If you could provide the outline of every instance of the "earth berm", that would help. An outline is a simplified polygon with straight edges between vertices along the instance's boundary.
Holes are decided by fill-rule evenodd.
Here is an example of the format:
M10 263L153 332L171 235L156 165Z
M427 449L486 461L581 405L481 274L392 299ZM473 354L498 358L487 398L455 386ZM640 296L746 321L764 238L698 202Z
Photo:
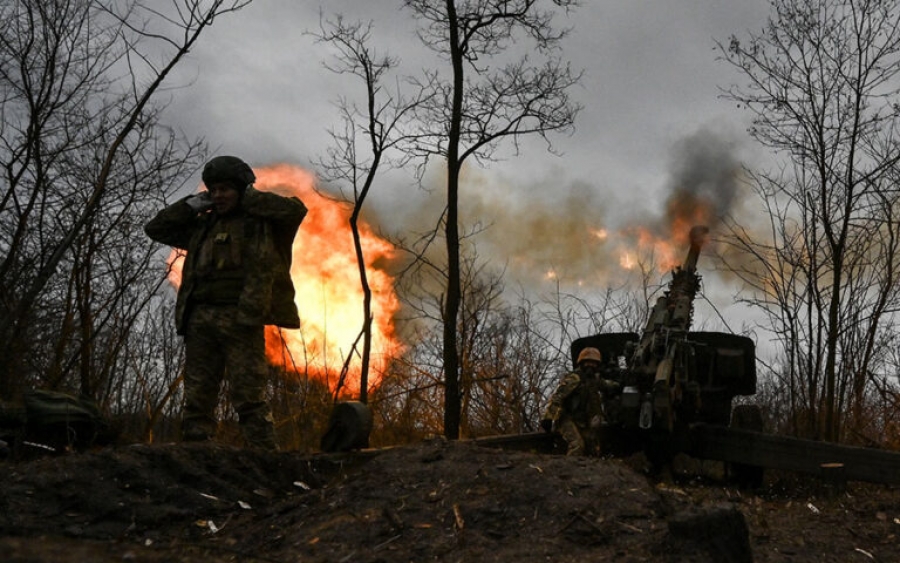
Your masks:
M853 482L840 492L813 478L791 475L768 475L764 486L754 491L738 490L716 475L722 472L716 463L679 460L665 477L648 477L636 459L573 458L489 448L464 441L452 442L436 439L414 445L342 454L271 453L212 444L120 446L86 453L0 464L0 561L61 563L108 562L475 562L496 561L520 563L617 561L626 562L767 563L900 562L900 489Z

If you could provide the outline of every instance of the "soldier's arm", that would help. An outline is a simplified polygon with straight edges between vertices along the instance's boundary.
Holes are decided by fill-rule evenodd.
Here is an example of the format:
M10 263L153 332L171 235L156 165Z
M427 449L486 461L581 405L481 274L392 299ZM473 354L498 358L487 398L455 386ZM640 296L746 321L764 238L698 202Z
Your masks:
M580 376L573 371L562 380L552 396L548 405L544 418L553 420L557 420L561 414L562 406L566 398L570 396L577 389L581 382Z
M572 372L565 377L561 382L554 395L554 399L560 402L564 401L568 397L578 388L581 383L581 379L578 373Z
M270 220L283 226L294 228L298 227L306 215L308 210L304 203L298 197L287 197L269 192L264 192L257 190L251 186L247 188L243 196L242 205L246 212L255 216Z
M159 211L156 216L145 225L144 229L147 236L156 241L177 248L187 250L198 215L185 201L192 196L188 196Z

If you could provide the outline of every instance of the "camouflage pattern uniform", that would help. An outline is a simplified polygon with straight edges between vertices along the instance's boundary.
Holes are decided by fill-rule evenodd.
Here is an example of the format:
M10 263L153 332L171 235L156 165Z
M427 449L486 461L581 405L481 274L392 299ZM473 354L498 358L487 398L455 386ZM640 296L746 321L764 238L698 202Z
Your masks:
M557 431L567 444L567 455L599 455L601 448L601 428L603 420L603 393L613 391L619 387L617 382L600 378L599 374L579 367L565 376L560 383L551 398L543 416L542 423L545 428Z
M185 340L185 401L182 426L184 440L202 440L214 437L216 425L215 412L222 380L227 378L232 404L238 414L242 433L247 443L269 449L276 449L272 415L263 396L268 368L265 353L264 324L298 329L300 325L290 273L293 238L308 209L299 199L258 191L250 186L244 191L238 212L223 218L213 212L197 212L188 205L185 198L160 211L144 228L148 236L157 241L187 251L176 303L176 327Z

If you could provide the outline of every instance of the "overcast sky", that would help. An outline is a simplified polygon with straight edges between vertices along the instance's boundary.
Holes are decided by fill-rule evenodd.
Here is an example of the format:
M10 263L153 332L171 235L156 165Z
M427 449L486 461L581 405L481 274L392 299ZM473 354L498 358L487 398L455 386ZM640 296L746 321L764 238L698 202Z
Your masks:
M586 0L568 19L560 18L557 25L574 27L564 46L564 56L586 74L572 95L584 107L571 137L553 137L560 158L547 153L540 144L527 144L524 154L478 173L478 205L465 210L489 215L477 219L496 222L502 228L484 243L502 261L515 260L520 249L506 249L497 241L511 239L504 226L526 224L548 229L547 217L589 213L597 227L614 229L644 218L651 221L662 213L663 203L691 145L700 142L749 165L760 156L745 133L747 116L719 96L719 89L741 79L731 67L716 59L715 42L761 30L769 9L767 0ZM187 135L205 137L218 154L239 155L255 166L285 162L315 170L313 163L328 147L327 129L340 120L332 104L338 95L359 92L359 83L333 74L321 67L331 51L303 32L317 29L320 10L327 15L342 13L348 20L374 20L373 45L402 59L404 71L418 73L423 50L414 33L415 25L398 0L330 0L326 2L287 0L257 0L240 12L218 19L173 78L172 84L190 84L174 92L168 115ZM549 264L536 264L536 268L558 268L573 280L583 276L593 257L575 254L570 262L552 264L553 254L570 245L562 232L558 238L546 232L529 243L535 260L545 257ZM399 182L378 186L370 205L379 210L397 209L397 217L407 217L409 204L426 195L409 184Z

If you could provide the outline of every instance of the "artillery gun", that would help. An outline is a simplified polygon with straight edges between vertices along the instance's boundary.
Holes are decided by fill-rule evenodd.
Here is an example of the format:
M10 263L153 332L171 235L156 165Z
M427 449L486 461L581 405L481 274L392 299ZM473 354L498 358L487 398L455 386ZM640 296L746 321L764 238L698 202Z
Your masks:
M666 292L655 302L641 335L633 332L604 333L577 339L570 346L573 367L581 351L588 346L599 349L604 360L600 377L619 382L620 392L604 395L603 453L626 455L643 450L652 464L659 467L680 452L696 458L725 462L737 484L754 486L761 483L764 468L815 474L835 484L852 480L900 485L900 452L857 447L765 433L760 408L745 401L732 406L735 398L755 395L757 381L754 343L750 338L727 333L690 331L693 303L700 286L697 261L709 230L695 226L690 233L690 248L685 262L674 270ZM559 436L544 432L479 438L475 441L483 446L562 453Z
M605 421L603 431L604 448L614 453L626 453L638 447L643 448L653 464L663 463L675 453L689 449L689 426L698 422L729 426L734 397L752 395L756 392L755 347L753 340L743 336L716 332L690 332L694 303L702 279L697 271L697 262L708 233L707 227L697 226L690 231L690 247L684 263L675 269L667 289L651 308L643 333L607 333L576 339L571 346L572 362L585 347L600 349L604 361L602 377L620 383L622 392L604 396Z

